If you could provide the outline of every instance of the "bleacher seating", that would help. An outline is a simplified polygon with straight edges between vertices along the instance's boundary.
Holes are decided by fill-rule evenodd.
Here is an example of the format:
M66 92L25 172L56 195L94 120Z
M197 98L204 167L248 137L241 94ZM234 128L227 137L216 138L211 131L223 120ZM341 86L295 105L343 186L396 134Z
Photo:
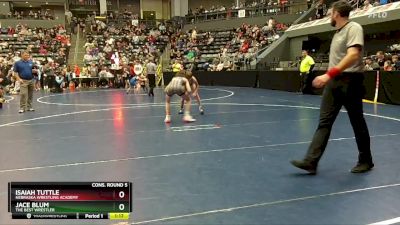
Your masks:
M56 54L57 53L40 54L39 51L40 47L39 46L38 47L36 42L31 40L31 37L25 37L24 40L26 41L18 41L18 37L14 35L2 34L0 36L0 43L2 43L6 42L9 46L5 48L4 47L0 47L0 57L6 57L11 53L26 51L29 45L35 45L31 49L32 54L32 58L36 59L40 61L45 61L47 57L53 58Z
M172 46L173 52L171 55L171 64L173 64L175 59L181 60L184 68L188 69L195 65L195 70L209 70L203 66L207 64L215 68L217 64L229 61L228 65L233 65L232 70L236 70L248 64L255 59L257 52L270 44L279 37L280 31L269 31L263 32L261 28L244 25L237 30L224 30L209 32L204 32L196 34L196 40L192 40L191 34L178 34L173 40ZM197 52L194 59L188 59L186 56L188 52L193 50ZM241 49L243 44L247 40L249 43L249 49L244 51ZM260 32L258 37L255 33ZM211 42L208 38L214 39Z
M62 26L56 26L51 29L35 28L29 28L20 24L19 23L16 27L2 28L0 33L0 76L2 80L0 87L3 87L6 93L11 94L19 94L20 88L20 82L14 77L12 72L14 63L20 59L22 51L28 51L33 59L36 68L37 82L35 82L34 87L37 91L41 88L50 89L55 86L53 82L55 76L63 76L63 71L67 63L70 45L70 37Z
M147 45L151 45L148 39L146 37L146 39L137 43L131 43L131 44L133 48L128 51L129 50L124 49L123 54L129 59L131 59L139 55L132 50L136 50L136 51L142 47ZM102 35L88 35L87 38L88 42L93 43L95 43L96 48L101 52L103 48L107 45L106 44L107 39ZM161 54L164 51L166 46L168 42L168 40L166 40L161 37L159 37L153 45ZM114 43L120 42L125 44L128 40L126 35L112 35L108 37L114 39ZM98 64L98 60L95 54L94 60L90 61L84 61L84 64L87 66L92 63ZM111 55L105 58L107 59L106 60L102 65L106 66L110 66L112 64L111 61ZM114 47L112 51L115 51Z
M188 14L185 18L187 23L196 23L206 21L210 21L224 19L246 17L268 16L282 14L301 14L306 11L310 6L306 3L298 3L284 2L278 3L278 1L266 1L260 0L257 4L251 3L238 6L227 7L223 6L218 6L214 8L208 9L200 8L194 9L190 9ZM240 15L240 10L245 10L244 15Z

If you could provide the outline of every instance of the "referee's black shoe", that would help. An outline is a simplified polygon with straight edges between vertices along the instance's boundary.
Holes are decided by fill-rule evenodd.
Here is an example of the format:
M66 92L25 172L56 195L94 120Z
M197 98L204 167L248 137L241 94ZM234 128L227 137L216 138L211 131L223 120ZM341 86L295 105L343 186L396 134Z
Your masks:
M296 167L303 170L307 171L309 174L314 175L317 173L317 166L314 165L310 163L306 162L303 160L295 160L291 161L291 164Z
M372 163L357 163L357 165L351 169L351 173L364 173L370 171L374 166L374 164Z

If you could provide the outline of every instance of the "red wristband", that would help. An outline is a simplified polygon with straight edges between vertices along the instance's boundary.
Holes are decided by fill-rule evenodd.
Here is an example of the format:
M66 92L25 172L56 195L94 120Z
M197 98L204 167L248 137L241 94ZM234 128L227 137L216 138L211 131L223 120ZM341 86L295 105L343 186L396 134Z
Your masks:
M338 68L334 67L330 69L325 73L331 78L333 78L339 75L341 72Z

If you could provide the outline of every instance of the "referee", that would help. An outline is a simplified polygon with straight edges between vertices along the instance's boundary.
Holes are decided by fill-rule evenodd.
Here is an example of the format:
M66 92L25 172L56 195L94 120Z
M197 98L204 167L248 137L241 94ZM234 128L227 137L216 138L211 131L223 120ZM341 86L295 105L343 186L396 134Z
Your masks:
M147 76L149 83L149 87L150 89L148 95L154 97L154 89L156 86L156 74L157 66L154 62L154 59L150 59L149 63L146 66L147 72Z
M330 49L329 62L329 69L325 74L314 79L313 84L316 88L321 88L325 86L321 104L319 124L307 153L303 160L295 160L291 162L294 166L307 171L311 174L316 174L318 164L326 148L333 124L343 105L346 109L354 131L359 153L357 165L351 169L351 173L362 173L371 170L374 166L371 154L370 145L370 138L368 130L363 114L363 106L362 99L365 92L363 84L363 60L362 60L364 44L363 31L362 27L357 23L349 21L349 15L352 9L351 5L345 0L336 1L332 6L331 23L337 30L333 37Z
M307 50L303 50L302 53L302 58L303 58L300 64L301 87L301 92L304 94L312 94L312 81L313 77L312 75L312 71L315 65L315 63L312 57L310 56L309 55Z
M36 72L34 68L34 64L30 58L30 52L26 51L22 53L22 58L14 64L14 74L17 79L20 83L20 108L19 113L24 113L26 110L31 111L35 111L32 106L33 91L34 87L33 72Z

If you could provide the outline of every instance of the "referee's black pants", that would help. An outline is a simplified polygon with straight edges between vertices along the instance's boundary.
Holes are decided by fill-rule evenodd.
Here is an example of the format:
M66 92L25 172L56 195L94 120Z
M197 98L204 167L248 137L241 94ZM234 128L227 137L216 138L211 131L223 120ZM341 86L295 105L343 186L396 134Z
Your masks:
M305 161L317 167L319 161L323 154L326 148L333 124L343 105L347 111L354 133L359 152L358 163L372 163L372 159L370 145L370 138L368 128L363 115L363 105L362 100L365 93L363 82L364 77L362 73L344 73L329 82L328 83L324 90L321 104L319 124L305 157Z
M314 73L311 71L309 72L300 73L301 79L301 86L300 91L304 94L313 94L312 82L315 77L314 78Z

